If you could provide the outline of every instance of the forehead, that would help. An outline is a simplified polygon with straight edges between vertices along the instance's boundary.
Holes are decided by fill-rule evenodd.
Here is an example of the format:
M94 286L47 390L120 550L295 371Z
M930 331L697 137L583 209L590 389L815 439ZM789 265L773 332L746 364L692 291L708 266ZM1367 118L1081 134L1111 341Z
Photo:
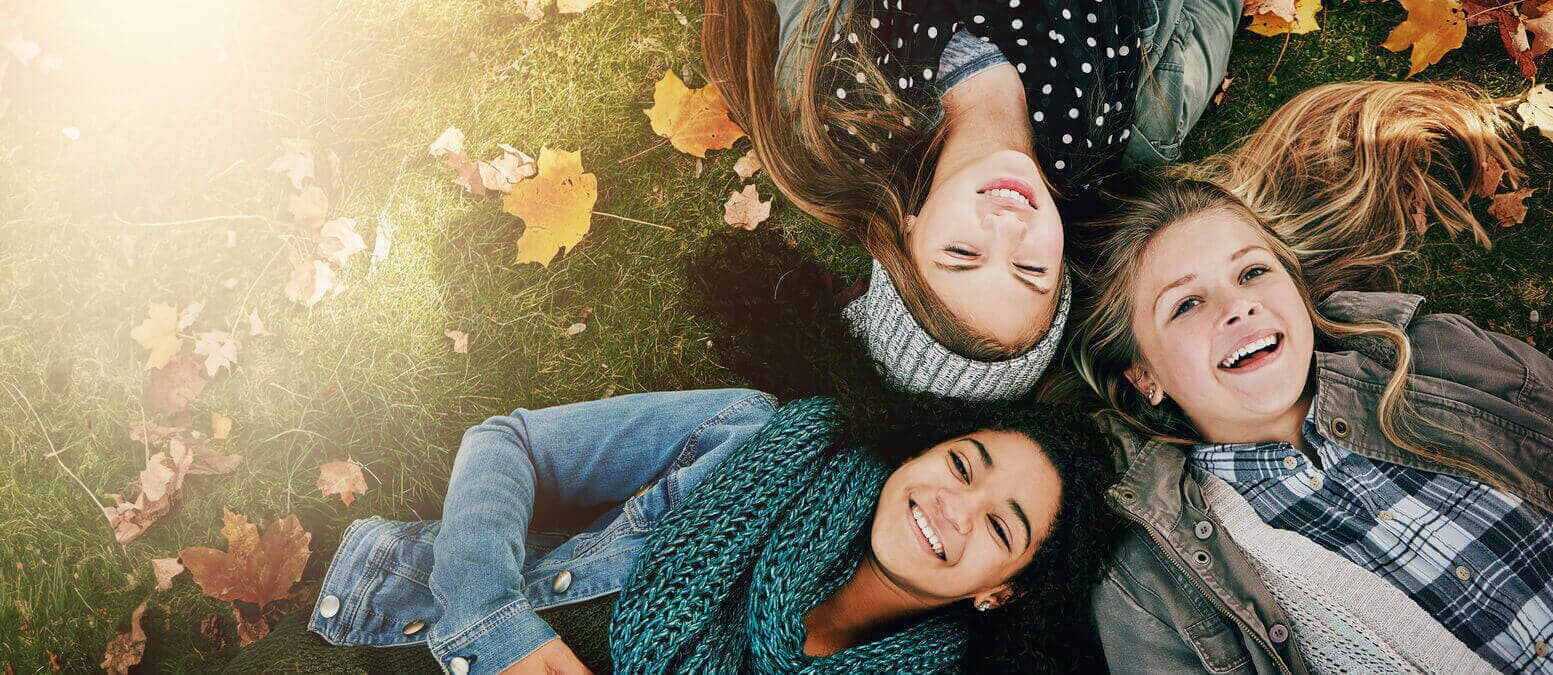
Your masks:
M1191 216L1168 226L1154 235L1144 249L1139 261L1140 267L1136 292L1151 298L1158 289L1186 275L1209 271L1224 263L1236 252L1253 245L1265 245L1257 224L1240 212L1228 209L1216 209Z
M994 463L995 470L991 477L1009 490L1009 496L1026 502L1026 508L1035 507L1053 492L1052 488L1060 483L1056 470L1042 447L1024 434L1010 431L998 431L982 430L967 436L981 443ZM959 444L973 462L981 463L980 453L974 444L962 437L949 442L953 444Z

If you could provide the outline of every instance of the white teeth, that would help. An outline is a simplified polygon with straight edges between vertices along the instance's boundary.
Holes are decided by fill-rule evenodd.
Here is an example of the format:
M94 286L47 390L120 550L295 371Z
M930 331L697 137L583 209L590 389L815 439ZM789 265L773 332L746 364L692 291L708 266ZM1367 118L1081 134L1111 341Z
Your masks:
M1028 204L1030 202L1022 194L1015 190L1003 188L985 190L984 194L1021 200Z
M1254 352L1265 348L1271 346L1277 342L1277 335L1269 335L1248 344L1230 355L1223 360L1220 365L1227 368L1233 366L1246 356Z
M943 558L944 552L943 547L935 531L926 517L918 507L912 505L911 513L915 521L937 555Z

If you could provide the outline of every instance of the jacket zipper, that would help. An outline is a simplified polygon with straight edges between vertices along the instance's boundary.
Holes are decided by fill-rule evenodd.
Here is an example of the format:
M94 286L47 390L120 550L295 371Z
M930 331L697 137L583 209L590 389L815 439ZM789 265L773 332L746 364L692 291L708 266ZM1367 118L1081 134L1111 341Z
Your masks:
M1177 559L1175 552L1151 526L1141 518L1136 516L1129 510L1123 509L1125 516L1139 525L1148 533L1160 550L1165 551L1175 567L1187 577L1202 596L1209 599L1223 615L1227 616L1255 640L1259 646L1272 657L1282 672L1292 674L1291 670L1285 665L1280 655L1254 630L1221 599L1204 586L1193 572Z

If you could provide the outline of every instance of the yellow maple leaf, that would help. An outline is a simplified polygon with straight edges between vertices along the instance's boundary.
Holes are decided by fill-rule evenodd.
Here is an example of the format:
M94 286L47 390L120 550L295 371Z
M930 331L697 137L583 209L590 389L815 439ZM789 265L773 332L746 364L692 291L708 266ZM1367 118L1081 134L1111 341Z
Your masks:
M650 119L653 132L668 139L675 148L697 157L705 157L707 150L728 148L745 133L728 117L728 107L714 83L693 91L671 70L667 70L664 77L656 83L653 107L644 111Z
M1394 28L1382 46L1390 51L1399 52L1411 46L1409 78L1436 62L1448 52L1462 46L1467 32L1467 19L1459 0L1399 0L1408 14L1406 20Z
M1296 0L1294 7L1296 16L1294 21L1289 21L1272 12L1256 13L1248 26L1248 30L1264 36L1272 36L1284 34L1304 34L1320 29L1315 16L1322 8L1321 0Z
M163 368L181 349L182 341L177 334L178 313L173 307L159 303L152 303L148 310L148 318L130 332L130 336L150 351L146 365L147 369Z
M525 228L518 242L517 263L537 262L545 267L563 248L569 250L582 240L590 228L592 210L597 198L597 179L593 173L584 173L579 152L570 152L543 147L540 153L537 176L517 184L503 197L503 210L524 220Z
M1530 88L1524 95L1525 99L1516 109L1523 122L1523 129L1538 128L1543 136L1553 141L1553 91L1544 84Z

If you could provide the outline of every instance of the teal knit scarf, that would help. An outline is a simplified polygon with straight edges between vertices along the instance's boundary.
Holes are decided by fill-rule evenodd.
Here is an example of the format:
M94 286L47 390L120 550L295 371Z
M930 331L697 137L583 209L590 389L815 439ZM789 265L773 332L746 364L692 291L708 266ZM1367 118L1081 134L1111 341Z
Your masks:
M952 669L964 655L966 639L960 624L942 614L931 615L891 635L820 659L802 654L805 614L839 589L856 572L866 541L865 533L889 470L859 449L828 452L838 414L828 399L806 399L785 405L751 441L730 456L653 530L615 607L609 635L614 666L621 673L697 672L822 673L864 672L929 673Z

